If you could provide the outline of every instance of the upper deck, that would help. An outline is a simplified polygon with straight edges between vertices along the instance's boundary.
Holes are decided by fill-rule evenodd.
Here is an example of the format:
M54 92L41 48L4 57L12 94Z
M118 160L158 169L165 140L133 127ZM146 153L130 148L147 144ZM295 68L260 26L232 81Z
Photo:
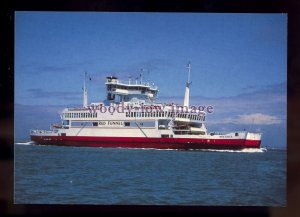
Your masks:
M111 102L128 102L134 100L132 99L137 99L153 101L155 100L158 92L158 87L153 84L151 84L148 82L142 82L142 80L138 81L139 80L131 81L130 78L128 82L121 81L118 78L113 76L108 76L105 84L107 88L107 100Z
M131 79L130 79L126 82L118 79L117 77L113 76L108 76L105 84L107 85L114 84L121 86L133 87L131 88L134 89L138 87L142 87L147 88L153 90L153 91L158 90L158 87L152 83L152 84L148 82L144 82L136 80L135 81L131 81Z

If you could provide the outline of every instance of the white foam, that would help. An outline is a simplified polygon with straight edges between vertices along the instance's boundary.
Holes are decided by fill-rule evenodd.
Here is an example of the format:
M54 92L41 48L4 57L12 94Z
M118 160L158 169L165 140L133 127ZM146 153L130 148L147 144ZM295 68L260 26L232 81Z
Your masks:
M30 142L17 142L14 144L21 145L32 145L36 143L32 141L28 141Z
M188 150L182 149L174 149L170 148L166 149L148 148L141 148L123 147L118 147L116 148L123 149L127 149L144 150L149 150L166 151L201 151L206 152L204 151L215 152L223 152L240 153L260 153L267 152L267 149L265 148L247 148L239 150L235 150L221 149L186 149Z
M198 150L205 151L220 152L225 152L240 153L262 153L267 151L267 149L265 148L244 148L246 149L236 150L230 150L214 149L200 149Z
M115 148L122 149L127 149L142 150L154 150L165 151L176 150L180 150L178 149L170 149L172 148L168 149L164 149L152 148L143 148L135 147L137 148L129 147L117 147ZM111 147L109 148L113 148L115 147Z
M267 148L258 148L260 149L254 148L244 148L246 149L236 150L218 149L188 149L188 151L198 151L217 152L224 152L241 153L260 153L267 152ZM166 149L148 148L143 148L121 147L117 147L115 148L122 149L128 149L149 150L168 151L184 151L184 149L174 149L170 148ZM28 141L30 142L17 142L14 144L19 145L33 145L36 143L32 141ZM51 145L43 145L46 146L53 146ZM96 147L99 148L105 148L103 147ZM113 148L111 147L105 147L108 148Z
M98 148L102 148L106 149L104 148L120 149L126 149L141 150L150 150L165 151L183 150L185 149L177 149L169 148L165 149L153 148L148 148L132 147L96 147Z

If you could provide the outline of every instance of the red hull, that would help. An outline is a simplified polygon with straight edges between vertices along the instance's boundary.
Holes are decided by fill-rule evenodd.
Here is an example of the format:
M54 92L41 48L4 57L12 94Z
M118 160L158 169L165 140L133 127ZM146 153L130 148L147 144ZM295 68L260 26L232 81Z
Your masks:
M185 150L192 149L229 149L234 150L246 148L260 148L260 140L229 139L203 139L181 138L142 138L134 137L136 138L128 137L100 137L78 136L31 136L31 140L39 144L46 145L70 146L97 147L113 147L136 148L144 148L167 149L181 149Z

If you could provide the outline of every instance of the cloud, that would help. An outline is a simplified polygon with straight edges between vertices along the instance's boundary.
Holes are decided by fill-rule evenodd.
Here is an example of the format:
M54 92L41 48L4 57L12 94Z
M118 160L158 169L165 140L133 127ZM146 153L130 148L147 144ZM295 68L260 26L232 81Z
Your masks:
M255 113L278 114L286 114L287 97L286 82L283 82L278 84L261 86L252 90L252 92L241 93L235 96L223 97L214 97L192 96L190 98L190 103L194 105L210 105L214 106L216 113L221 114L229 114L233 113L239 115L247 113ZM175 97L176 101L183 103L183 96L181 97Z
M82 95L80 92L62 91L46 91L40 88L30 88L32 89L27 89L31 96L37 98L53 98L73 100L79 99L83 96Z
M48 73L65 72L70 70L74 70L76 65L77 64L70 64L56 65L58 64L49 65L38 63L30 63L26 64L23 64L22 67L30 70L31 73L33 71L35 74ZM26 73L26 70L25 71ZM23 71L22 72L23 74Z
M60 123L60 117L59 115L66 106L62 105L25 105L16 103L14 107L14 113L15 141L29 141L29 129L49 129L49 126L54 123Z
M80 61L70 61L63 63L57 64L59 63L55 62L51 65L51 63L47 64L38 62L32 62L25 64L22 65L22 68L28 69L36 74L47 73L57 73L64 72L73 71L88 65L94 62L98 61L98 59L94 58L93 59L89 59ZM22 73L24 72L23 70Z
M246 95L250 93L263 94L269 94L282 92L282 93L287 91L287 85L286 81L281 83L266 85L250 85L243 88L242 87L242 91L245 92L241 95Z
M45 65L43 66L36 66L35 70L39 72L63 72L71 69L74 67L68 66L53 66Z
M168 67L172 64L169 60L162 58L153 58L145 61L141 61L125 66L121 65L115 66L114 67L107 70L98 71L96 76L98 76L100 73L102 77L105 77L109 75L113 75L118 77L119 79L128 81L129 77L134 81L137 77L139 80L139 76L142 71L144 81L149 79L151 77L155 77L162 74L159 74L161 69Z
M214 97L192 96L190 98L190 105L197 106L203 105L206 106L210 105L214 107L214 114L230 115L234 114L239 115L247 113L256 113L279 114L286 114L287 97L285 93L250 93L248 94L243 94L235 96L227 97ZM158 97L159 102L172 102L176 103L183 104L183 95L181 96L173 96L175 97L166 96Z
M242 124L246 124L263 125L267 125L278 124L282 123L281 119L278 117L270 115L259 113L252 113L254 114L240 115L239 115L235 118L228 118L221 121L219 121L223 123Z
M139 62L140 66L141 66L147 70L151 70L151 71L159 69L166 67L168 67L173 64L172 63L171 61L163 58L152 58L154 59L150 59L146 61L144 61L140 63Z
M256 86L247 88L247 92L241 93L235 96L223 97L207 97L191 95L190 100L190 105L198 106L201 105L205 106L212 105L214 108L214 112L207 115L207 123L212 125L225 124L236 124L277 125L284 124L286 120L287 99L286 86L286 82L275 84L274 85ZM176 96L172 97L168 96L159 97L159 101L164 102L172 102L182 104L183 102L183 93L182 96ZM251 88L253 92L249 92Z

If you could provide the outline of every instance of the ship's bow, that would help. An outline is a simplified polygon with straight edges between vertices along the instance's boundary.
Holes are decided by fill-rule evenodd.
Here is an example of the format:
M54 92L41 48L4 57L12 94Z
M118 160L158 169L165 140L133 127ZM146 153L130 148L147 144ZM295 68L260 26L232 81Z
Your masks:
M261 142L261 138L262 134L260 133L247 133L245 144L246 148L260 148Z

